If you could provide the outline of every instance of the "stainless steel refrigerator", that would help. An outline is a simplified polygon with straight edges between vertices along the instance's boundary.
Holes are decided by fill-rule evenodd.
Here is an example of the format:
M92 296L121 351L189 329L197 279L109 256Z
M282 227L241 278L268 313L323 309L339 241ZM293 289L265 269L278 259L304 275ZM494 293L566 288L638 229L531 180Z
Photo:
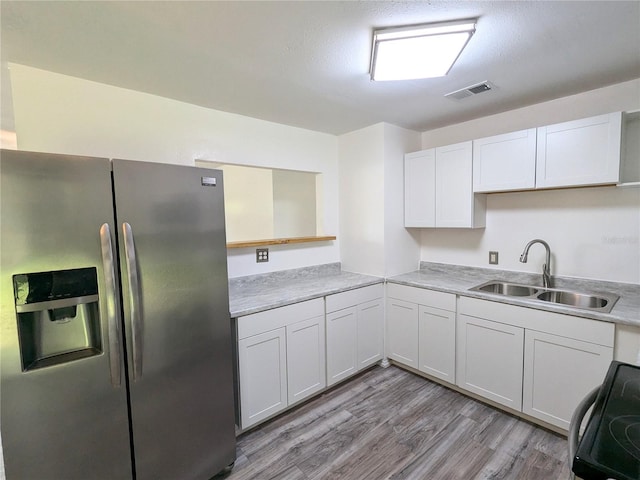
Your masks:
M222 173L218 171L153 163L1 150L0 157L0 260L1 430L6 479L68 480L73 479L208 479L235 461L235 445L231 329L229 316Z

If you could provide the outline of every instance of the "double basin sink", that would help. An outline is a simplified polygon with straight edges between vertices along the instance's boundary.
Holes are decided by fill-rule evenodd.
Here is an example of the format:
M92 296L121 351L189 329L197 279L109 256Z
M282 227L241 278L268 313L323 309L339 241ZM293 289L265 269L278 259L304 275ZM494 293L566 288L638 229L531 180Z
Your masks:
M604 294L600 293L596 294L585 293L535 286L525 285L493 280L468 289L471 291L475 291L525 299L589 310L605 313L609 313L619 297L613 294Z

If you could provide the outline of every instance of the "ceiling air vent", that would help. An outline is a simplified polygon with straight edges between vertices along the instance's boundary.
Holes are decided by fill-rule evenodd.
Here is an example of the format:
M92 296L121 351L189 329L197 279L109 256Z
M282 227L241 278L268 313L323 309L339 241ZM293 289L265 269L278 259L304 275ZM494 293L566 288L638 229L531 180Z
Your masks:
M480 83L469 86L456 91L445 94L445 97L456 100L461 100L468 97L485 92L492 90L494 87L490 82L486 81Z

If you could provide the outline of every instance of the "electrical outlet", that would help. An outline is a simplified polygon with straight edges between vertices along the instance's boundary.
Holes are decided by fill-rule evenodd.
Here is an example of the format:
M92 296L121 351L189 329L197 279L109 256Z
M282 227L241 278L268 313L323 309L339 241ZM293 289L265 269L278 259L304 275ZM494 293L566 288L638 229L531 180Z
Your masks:
M489 254L489 264L497 265L498 263L498 252L496 251L490 251Z
M261 263L268 262L269 260L269 252L268 248L259 248L257 249L256 250L256 261L257 263Z

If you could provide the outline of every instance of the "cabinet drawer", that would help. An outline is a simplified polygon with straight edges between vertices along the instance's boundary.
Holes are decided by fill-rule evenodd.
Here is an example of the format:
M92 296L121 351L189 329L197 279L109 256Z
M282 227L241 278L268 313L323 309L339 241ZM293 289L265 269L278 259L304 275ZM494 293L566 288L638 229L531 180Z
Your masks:
M458 301L458 313L481 318L489 318L494 321L523 328L562 336L609 347L613 347L615 330L615 325L611 323L579 317L534 309L467 297L460 297Z
M409 286L390 283L387 286L387 297L441 309L451 311L456 311L456 295L454 294Z
M286 326L301 320L318 316L324 315L324 302L323 298L320 298L281 307L241 317L237 319L238 339L242 339L251 336Z
M373 285L326 296L326 312L329 313L364 303L383 297L384 286L382 283Z

